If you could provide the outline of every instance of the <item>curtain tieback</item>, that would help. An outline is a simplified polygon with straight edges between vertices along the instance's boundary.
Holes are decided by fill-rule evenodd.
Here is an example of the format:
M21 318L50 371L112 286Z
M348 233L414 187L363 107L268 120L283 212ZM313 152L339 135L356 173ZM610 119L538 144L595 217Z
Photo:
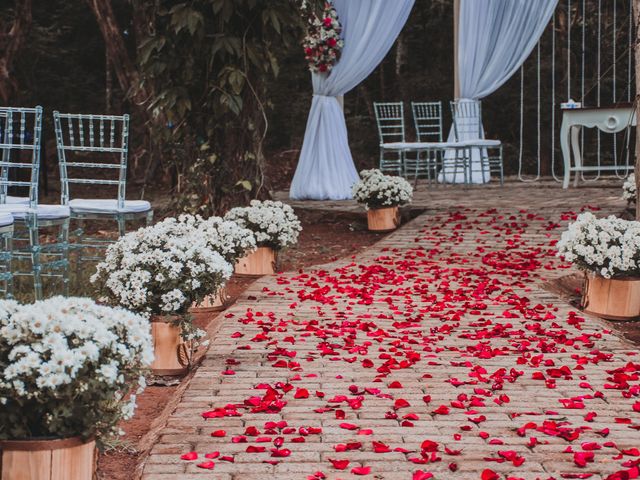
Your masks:
M330 95L316 94L314 92L313 96L316 97L332 98L336 98L338 97L334 95Z

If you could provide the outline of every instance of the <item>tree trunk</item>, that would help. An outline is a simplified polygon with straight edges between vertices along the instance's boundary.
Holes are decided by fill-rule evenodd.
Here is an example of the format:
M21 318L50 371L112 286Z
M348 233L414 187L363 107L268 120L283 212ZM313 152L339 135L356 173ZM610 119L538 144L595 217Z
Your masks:
M634 0L634 22L636 31L635 46L634 44L636 62L635 69L636 94L635 99L636 119L640 119L640 104L639 100L640 88L640 43L639 39L640 29L640 0ZM636 185L636 219L640 221L640 122L637 122L636 133L635 164L634 170Z
M132 101L137 109L148 118L148 114L144 105L150 98L149 92L141 84L139 73L127 50L111 4L111 0L85 0L93 12L103 37L108 57L119 85L126 97Z
M151 141L152 127L166 124L166 118L162 114L154 116L147 106L148 102L154 97L154 92L149 83L142 85L140 72L137 67L136 60L131 58L127 49L113 10L111 0L85 0L95 17L104 41L107 55L111 68L106 75L114 75L120 88L124 93L126 99L130 101L136 115L140 120L136 124L145 126L144 134L144 139L139 139L137 152L131 156L132 164L128 171L132 175L143 175L143 195L146 184L154 177L161 165L161 156L156 142ZM140 34L142 18L135 17L144 15L144 9L138 6L134 11L134 26L137 38ZM145 161L141 160L144 155Z
M379 70L379 83L380 97L378 98L384 99L381 101L387 101L386 96L385 75L385 68L384 70L385 61L381 62L378 68Z
M402 76L404 72L407 63L408 51L408 46L405 34L401 33L396 41L395 62L395 74L397 85L399 86L400 98L404 100L407 97L406 92L406 82L404 81Z
M399 82L402 78L402 74L405 66L407 62L408 52L408 45L406 41L406 37L404 33L401 33L397 39L395 57L395 72L396 78Z
M15 17L7 31L0 31L0 98L3 103L9 103L17 88L16 82L12 75L13 64L16 57L23 45L25 41L32 24L32 0L15 0Z
M108 50L106 50L105 55L105 108L107 113L110 113L112 110L112 79L111 68L112 70L111 62L109 56Z

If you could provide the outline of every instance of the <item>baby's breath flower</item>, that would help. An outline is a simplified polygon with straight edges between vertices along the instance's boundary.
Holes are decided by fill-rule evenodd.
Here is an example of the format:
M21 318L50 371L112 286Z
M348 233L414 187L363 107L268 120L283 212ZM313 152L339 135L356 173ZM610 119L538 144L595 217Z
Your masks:
M28 305L22 305L10 300L0 301L0 400L3 406L0 410L0 439L36 436L50 436L63 437L80 435L84 437L107 435L118 422L132 411L135 405L135 397L127 402L122 401L133 383L141 377L146 367L153 361L153 345L147 318L123 309L98 305L90 299L55 297Z
M223 219L235 222L242 227L252 231L258 246L267 246L279 250L297 243L299 233L302 229L300 222L292 207L278 201L265 201L253 200L248 207L232 208Z
M182 215L178 218L169 218L155 225L125 235L107 249L105 260L97 266L97 273L91 278L111 304L120 305L138 313L164 315L184 315L194 302L200 301L206 296L217 292L231 276L233 268L229 262L236 254L241 254L255 246L251 233L218 218L205 221L200 217Z
M411 202L413 193L413 189L409 183L404 178L385 175L378 169L360 171L361 180L353 185L352 192L355 200L359 203L364 204L367 209L383 208L403 205Z
M557 245L559 255L569 262L573 263L580 269L594 272L606 278L621 276L640 276L640 222L624 220L613 216L606 218L596 218L591 212L586 212L578 216L577 220L569 225Z

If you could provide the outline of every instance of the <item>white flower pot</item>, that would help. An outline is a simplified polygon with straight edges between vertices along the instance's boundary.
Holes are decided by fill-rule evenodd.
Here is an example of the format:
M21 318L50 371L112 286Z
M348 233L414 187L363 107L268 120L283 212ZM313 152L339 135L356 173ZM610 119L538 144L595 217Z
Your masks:
M585 312L604 318L612 320L630 320L640 318L640 278L614 278L608 279L592 273L585 274L585 281L583 290L582 307Z

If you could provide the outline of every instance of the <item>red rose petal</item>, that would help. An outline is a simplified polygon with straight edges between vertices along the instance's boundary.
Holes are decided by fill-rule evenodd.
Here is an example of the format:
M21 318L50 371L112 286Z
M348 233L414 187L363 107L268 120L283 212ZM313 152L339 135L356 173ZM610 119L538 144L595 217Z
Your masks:
M339 470L343 470L347 468L350 462L349 460L339 460L329 459L329 460L333 465L333 467Z
M189 461L194 460L198 458L198 453L193 451L184 454L179 457L183 460L185 460Z
M428 480L434 477L432 473L423 471L421 470L417 470L419 471L414 472L412 478L412 480Z
M485 469L481 474L481 480L499 480L499 475L493 471L489 469Z
M365 466L361 466L363 467L355 467L351 469L351 473L355 475L369 475L371 471L371 467Z

